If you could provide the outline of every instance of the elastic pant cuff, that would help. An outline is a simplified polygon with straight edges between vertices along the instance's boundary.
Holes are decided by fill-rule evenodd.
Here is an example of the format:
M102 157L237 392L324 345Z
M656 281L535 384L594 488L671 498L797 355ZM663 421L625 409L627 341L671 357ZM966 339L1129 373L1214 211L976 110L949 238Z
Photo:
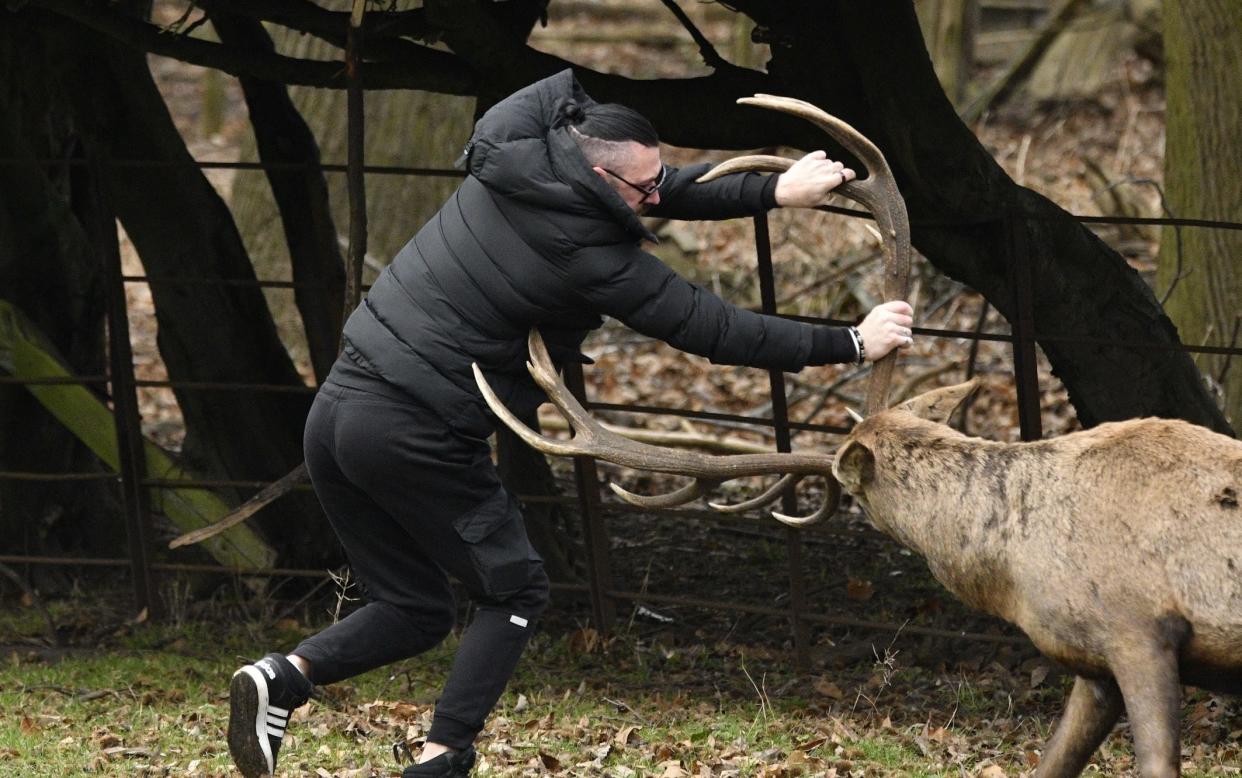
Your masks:
M457 750L463 750L473 744L473 743L482 727L471 726L450 718L436 714L433 718L432 725L427 736L427 741L444 745Z

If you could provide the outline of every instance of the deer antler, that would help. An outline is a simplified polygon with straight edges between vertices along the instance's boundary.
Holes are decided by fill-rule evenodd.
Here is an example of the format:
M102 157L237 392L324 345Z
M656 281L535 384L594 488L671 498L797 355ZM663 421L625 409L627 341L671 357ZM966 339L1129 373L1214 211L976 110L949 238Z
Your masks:
M695 451L677 450L634 441L605 428L590 415L573 396L560 377L537 330L532 329L528 340L531 359L527 367L534 380L544 389L553 403L566 417L576 434L568 441L545 436L529 428L507 409L492 390L477 363L472 365L477 383L486 401L496 415L528 444L545 453L563 456L590 456L613 463L638 469L694 477L692 482L668 494L649 496L636 495L610 483L612 490L626 501L641 507L669 507L688 503L724 482L743 476L785 474L784 478L762 495L737 505L709 504L718 510L731 512L764 505L776 499L786 487L807 475L821 475L828 481L828 493L824 505L807 517L791 517L774 511L773 516L784 523L800 526L818 521L834 511L840 499L840 488L831 475L832 455L823 453L790 453L713 455Z
M876 219L884 247L884 298L890 300L905 299L909 292L910 255L911 251L907 212L893 175L882 153L873 143L847 123L802 100L762 94L738 99L738 103L777 110L807 119L819 127L862 161L869 173L867 178L844 183L832 190L866 207ZM768 155L749 155L726 160L701 176L698 181L706 181L731 173L746 171L783 172L793 165L794 160ZM873 365L866 403L867 415L886 409L896 357L895 349Z
M796 452L764 454L717 455L675 450L634 441L606 429L592 418L560 380L539 333L532 329L529 338L531 359L527 369L569 421L576 435L567 441L546 437L522 424L495 396L477 364L472 367L481 392L496 415L528 444L545 453L567 456L586 455L628 467L693 477L693 481L667 494L640 497L610 483L612 490L627 502L643 507L668 507L688 503L728 480L744 476L780 474L784 475L761 495L734 505L708 504L719 512L735 512L768 504L808 474L823 476L829 488L822 506L808 517L791 517L773 511L774 518L794 526L810 525L834 513L842 492L831 472L833 454ZM884 246L885 299L903 299L908 295L910 254L909 226L905 207L892 174L880 150L849 125L806 102L790 98L758 95L738 102L778 110L810 120L859 158L869 170L868 178L842 184L833 190L863 205L875 216ZM754 171L784 172L794 160L761 155L740 157L722 163L698 179L704 181L733 172ZM886 409L895 359L894 351L873 365L866 405L868 414Z

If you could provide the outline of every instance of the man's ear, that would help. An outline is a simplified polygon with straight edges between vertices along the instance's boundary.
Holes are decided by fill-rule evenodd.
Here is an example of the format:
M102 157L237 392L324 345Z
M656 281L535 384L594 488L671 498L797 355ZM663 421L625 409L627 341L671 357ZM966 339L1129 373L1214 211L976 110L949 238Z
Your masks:
M946 423L962 402L974 392L982 382L977 377L967 382L937 389L924 393L897 405L896 409L907 410L921 418L940 423Z
M848 440L843 448L839 450L834 460L832 470L834 476L846 492L854 494L861 492L864 486L872 481L874 476L874 454L864 443L857 440Z

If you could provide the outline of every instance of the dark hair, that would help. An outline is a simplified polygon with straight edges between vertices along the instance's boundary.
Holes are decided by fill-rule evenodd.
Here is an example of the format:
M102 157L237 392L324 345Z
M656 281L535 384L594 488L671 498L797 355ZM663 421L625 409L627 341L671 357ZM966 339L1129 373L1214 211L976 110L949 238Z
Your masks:
M628 157L627 143L636 142L645 147L658 147L659 139L654 128L648 120L635 110L616 103L584 105L570 99L561 107L559 124L569 128L571 136L589 163L594 166L615 167Z
M566 110L566 117L573 128L582 135L601 140L617 142L633 141L647 147L653 147L659 144L658 134L648 119L636 111L626 106L614 103L605 103L585 107L575 106Z

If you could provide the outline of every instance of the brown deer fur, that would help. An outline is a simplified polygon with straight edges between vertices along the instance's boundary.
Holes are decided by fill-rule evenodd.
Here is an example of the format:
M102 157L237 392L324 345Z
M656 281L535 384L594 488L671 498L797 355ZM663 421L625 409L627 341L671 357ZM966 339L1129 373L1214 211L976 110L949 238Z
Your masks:
M944 423L976 383L938 389L859 422L838 452L832 469L845 491L855 496L874 525L924 556L936 579L966 603L1017 624L1044 654L1068 667L1077 677L1059 726L1044 751L1038 776L1077 776L1125 708L1128 713L1142 776L1178 775L1181 682L1228 695L1242 691L1242 442L1182 421L1150 418L1115 422L1045 441L1005 443L964 436Z

